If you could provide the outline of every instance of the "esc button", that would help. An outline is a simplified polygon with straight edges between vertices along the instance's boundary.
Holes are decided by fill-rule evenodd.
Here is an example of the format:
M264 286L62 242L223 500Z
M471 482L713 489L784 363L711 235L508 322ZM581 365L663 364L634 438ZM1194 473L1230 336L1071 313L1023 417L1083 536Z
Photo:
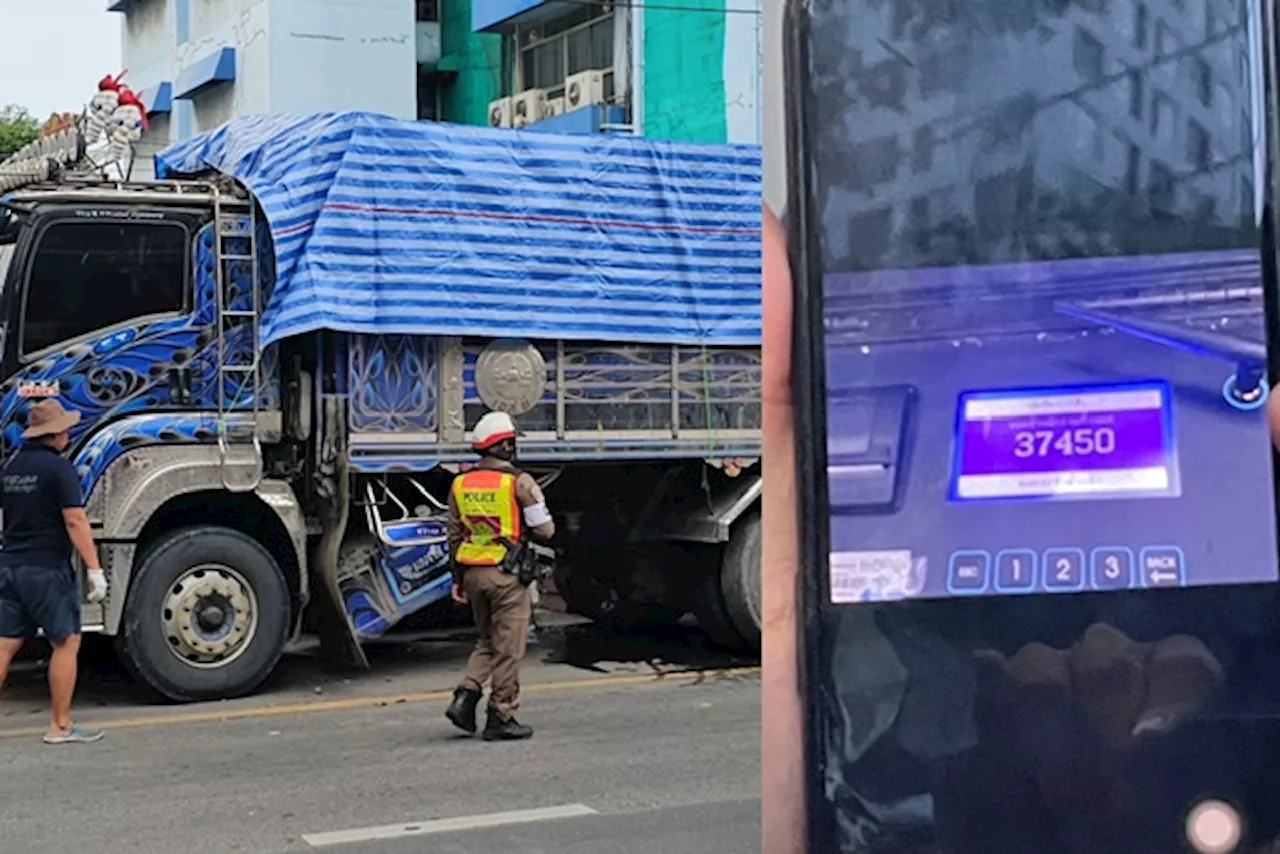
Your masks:
M991 559L989 552L975 550L954 552L950 557L948 577L947 581L949 592L954 595L970 595L983 593L988 588Z

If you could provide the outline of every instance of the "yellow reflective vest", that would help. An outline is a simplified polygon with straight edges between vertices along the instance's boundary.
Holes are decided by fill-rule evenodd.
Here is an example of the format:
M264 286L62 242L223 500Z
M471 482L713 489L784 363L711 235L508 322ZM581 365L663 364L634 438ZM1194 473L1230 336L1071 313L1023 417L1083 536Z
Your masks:
M508 549L502 540L513 543L520 540L522 517L516 490L517 474L489 469L475 469L455 478L452 485L453 496L465 533L464 539L458 549L455 560L462 566L500 566L507 555Z

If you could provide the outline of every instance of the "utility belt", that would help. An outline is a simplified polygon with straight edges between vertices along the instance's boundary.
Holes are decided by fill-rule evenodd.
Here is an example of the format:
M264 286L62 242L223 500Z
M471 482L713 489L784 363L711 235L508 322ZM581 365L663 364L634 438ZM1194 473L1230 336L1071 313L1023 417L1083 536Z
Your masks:
M515 576L521 585L528 585L537 580L550 577L555 567L556 553L554 549L535 543L522 540L514 541L504 538L499 538L499 542L506 548L506 553L502 561L496 566L501 572Z

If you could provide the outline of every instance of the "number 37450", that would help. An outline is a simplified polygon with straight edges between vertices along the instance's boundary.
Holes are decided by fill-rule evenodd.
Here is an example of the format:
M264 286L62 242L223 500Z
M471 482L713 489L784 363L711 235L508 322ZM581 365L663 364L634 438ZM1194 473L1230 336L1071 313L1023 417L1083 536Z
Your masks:
M1085 427L1058 431L1053 430L1021 431L1015 433L1014 455L1020 458L1045 457L1052 454L1066 456L1085 456L1113 453L1116 447L1115 430L1109 427L1089 428Z

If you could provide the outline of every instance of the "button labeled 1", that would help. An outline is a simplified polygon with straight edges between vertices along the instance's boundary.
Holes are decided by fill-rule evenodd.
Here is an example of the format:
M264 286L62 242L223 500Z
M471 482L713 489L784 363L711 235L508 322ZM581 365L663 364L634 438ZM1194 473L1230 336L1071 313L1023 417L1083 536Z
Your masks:
M1044 551L1044 588L1050 591L1074 591L1083 589L1085 581L1084 576L1085 557L1083 551L1077 548L1057 548Z
M1126 547L1100 547L1094 549L1091 556L1091 579L1093 588L1101 590L1111 590L1128 589L1133 586L1133 569L1134 563L1132 551Z
M1023 549L1010 549L998 553L996 557L996 566L995 586L998 592L1030 592L1034 587L1037 556L1034 551Z

